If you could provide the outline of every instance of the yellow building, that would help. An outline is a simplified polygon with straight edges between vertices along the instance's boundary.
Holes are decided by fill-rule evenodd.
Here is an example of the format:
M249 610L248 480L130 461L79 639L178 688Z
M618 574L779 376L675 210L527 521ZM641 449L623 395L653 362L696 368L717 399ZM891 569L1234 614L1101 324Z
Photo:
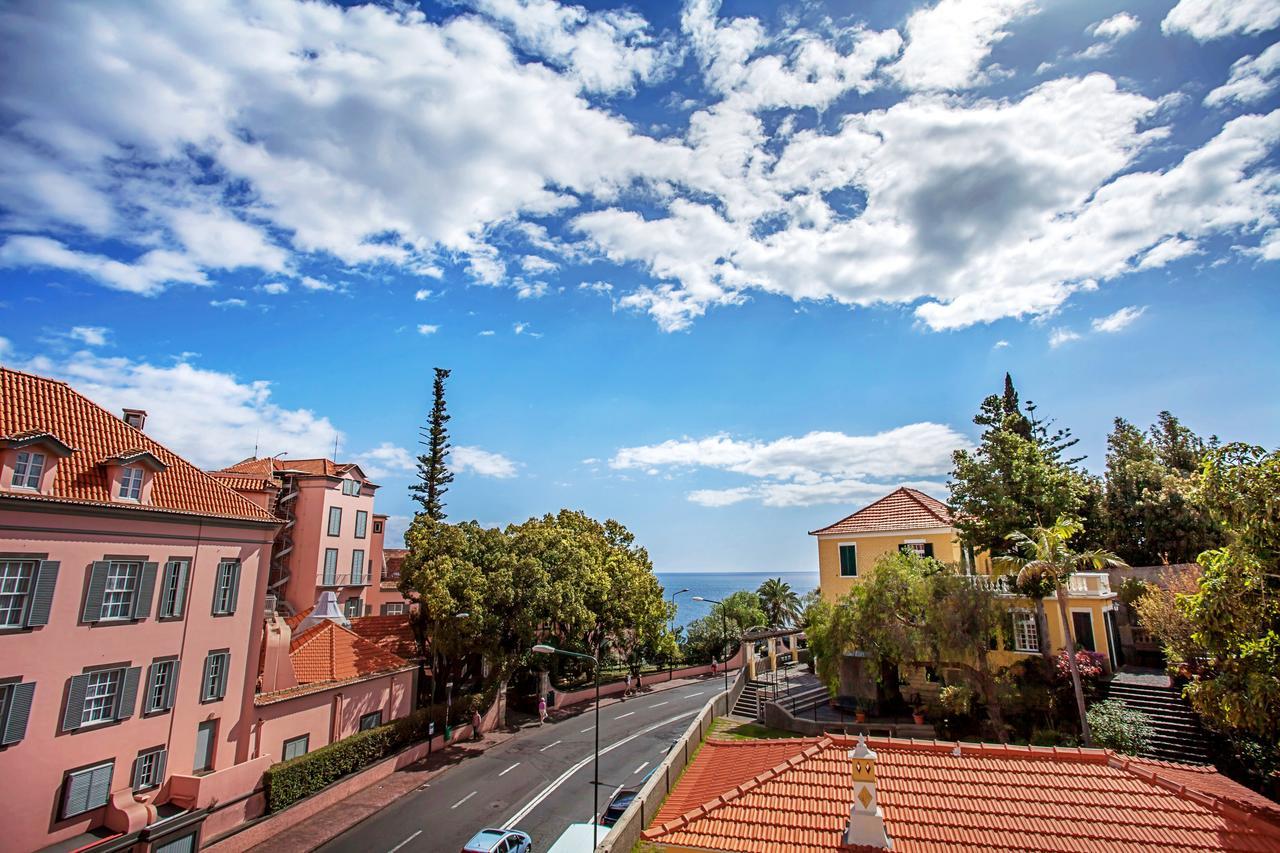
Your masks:
M905 549L959 566L978 583L988 586L1007 599L1013 614L1014 637L996 658L1001 665L1038 652L1038 633L1033 602L1008 591L1008 578L992 578L990 557L983 552L975 554L959 543L948 506L916 489L900 487L881 499L826 527L810 532L818 541L820 588L823 598L833 602L848 592L887 553ZM1121 662L1117 657L1119 646L1116 619L1117 604L1106 572L1072 574L1068 584L1068 606L1076 645L1106 654L1113 669ZM1050 646L1056 652L1064 647L1064 633L1057 600L1052 595L1045 600Z

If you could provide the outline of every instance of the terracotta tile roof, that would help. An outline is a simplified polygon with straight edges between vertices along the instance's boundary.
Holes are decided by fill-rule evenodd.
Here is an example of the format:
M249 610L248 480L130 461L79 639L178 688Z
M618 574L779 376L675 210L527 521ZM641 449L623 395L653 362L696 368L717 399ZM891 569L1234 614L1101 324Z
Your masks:
M290 646L290 657L299 685L340 682L403 669L409 665L408 661L364 639L334 622L326 620L293 637Z
M68 384L0 366L0 438L15 439L29 433L48 433L75 450L58 461L52 496L5 490L2 495L29 500L122 507L111 499L107 467L99 463L128 454L150 454L165 467L154 474L150 505L127 504L130 509L275 522L275 517L71 388Z
M384 548L383 552L385 568L385 575L388 579L395 578L399 578L403 563L408 553L408 549Z
M279 482L273 479L224 473L219 471L214 471L209 474L230 488L240 491L278 491L280 487Z
M1106 750L1038 748L966 743L957 757L952 743L876 738L868 742L877 753L877 794L895 853L958 851L1096 851L1121 849L1262 851L1280 849L1280 821L1245 800L1242 787L1211 771L1224 794L1210 793L1170 777L1170 769L1124 759ZM852 799L851 767L847 754L856 742L838 736L789 740L731 743L707 741L643 836L648 841L688 849L760 853L843 850L842 837ZM689 802L714 791L702 804L687 808ZM761 762L778 760L770 770L758 771ZM759 761L747 757L758 749Z
M906 487L900 487L884 497L831 525L810 532L811 535L869 533L952 526L952 516L946 505L925 493Z
M418 657L416 644L407 613L398 615L373 615L354 618L351 621L351 630L363 639L386 651L408 660L413 660Z
M356 463L339 463L326 458L302 459L283 459L275 457L249 457L212 474L247 475L262 478L272 478L278 473L287 471L298 472L306 476L318 476L340 478L354 472L355 476L367 485L375 487Z

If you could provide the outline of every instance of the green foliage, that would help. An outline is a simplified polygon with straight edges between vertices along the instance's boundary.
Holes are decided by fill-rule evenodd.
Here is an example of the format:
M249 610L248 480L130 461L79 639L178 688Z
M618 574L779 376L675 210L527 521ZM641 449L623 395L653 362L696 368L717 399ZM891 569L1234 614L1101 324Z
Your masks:
M764 624L771 628L780 628L799 623L802 612L801 599L788 583L779 578L770 578L763 582L756 591L765 617Z
M689 662L707 662L713 659L722 660L734 654L744 632L764 625L766 621L760 598L754 591L740 590L726 597L721 604L714 605L710 614L695 620L685 627L685 639L682 651Z
M291 760L272 765L264 774L265 794L268 812L276 812L323 789L334 782L387 756L409 741L409 737L416 733L415 724L416 716L391 724L360 732Z
M435 521L443 521L445 517L443 497L454 477L447 467L447 458L450 446L447 425L451 417L447 414L444 393L444 383L451 373L449 369L434 368L433 403L426 434L427 452L417 458L419 482L410 485L410 493L422 506L425 514Z
M1031 735L1030 744L1034 746L1058 746L1073 747L1078 746L1077 738L1072 734L1062 732L1056 729L1035 729Z
M1118 600L1128 606L1134 606L1140 598L1148 592L1149 586L1146 582L1138 578L1129 577L1122 580L1117 590Z
M1087 718L1095 744L1124 754L1137 755L1148 748L1153 732L1145 715L1115 700L1108 700L1093 705L1088 709Z
M962 716L970 713L974 697L973 690L963 685L946 685L939 690L938 700L942 709L948 713Z

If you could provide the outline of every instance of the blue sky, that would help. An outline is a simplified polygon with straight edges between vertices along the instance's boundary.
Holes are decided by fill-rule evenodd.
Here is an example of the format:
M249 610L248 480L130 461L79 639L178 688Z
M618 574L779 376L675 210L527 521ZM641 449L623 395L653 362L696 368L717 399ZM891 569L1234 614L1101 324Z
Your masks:
M1280 193L1280 5L1271 0L1100 3L954 0L920 3L567 5L545 0L356 6L267 0L239 3L9 3L0 16L0 360L71 382L108 407L145 406L151 433L205 467L232 463L254 451L356 459L384 486L377 504L401 526L413 510L405 491L434 366L449 366L455 479L450 515L499 525L568 505L627 523L663 570L804 571L816 563L809 531L905 482L944 496L950 452L976 439L970 416L1010 370L1024 396L1078 435L1092 470L1101 471L1112 417L1148 424L1168 408L1201 433L1273 446L1279 443Z

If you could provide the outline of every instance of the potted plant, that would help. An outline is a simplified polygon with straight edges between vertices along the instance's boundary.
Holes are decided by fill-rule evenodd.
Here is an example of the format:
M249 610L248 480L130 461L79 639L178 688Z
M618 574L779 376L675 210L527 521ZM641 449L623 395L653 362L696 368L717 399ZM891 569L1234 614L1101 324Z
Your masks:
M868 700L860 698L856 701L855 710L855 721L858 723L865 723L870 704Z
M925 721L925 714L926 710L925 705L918 691L912 696L911 703L913 710L913 720L916 725L923 725Z

